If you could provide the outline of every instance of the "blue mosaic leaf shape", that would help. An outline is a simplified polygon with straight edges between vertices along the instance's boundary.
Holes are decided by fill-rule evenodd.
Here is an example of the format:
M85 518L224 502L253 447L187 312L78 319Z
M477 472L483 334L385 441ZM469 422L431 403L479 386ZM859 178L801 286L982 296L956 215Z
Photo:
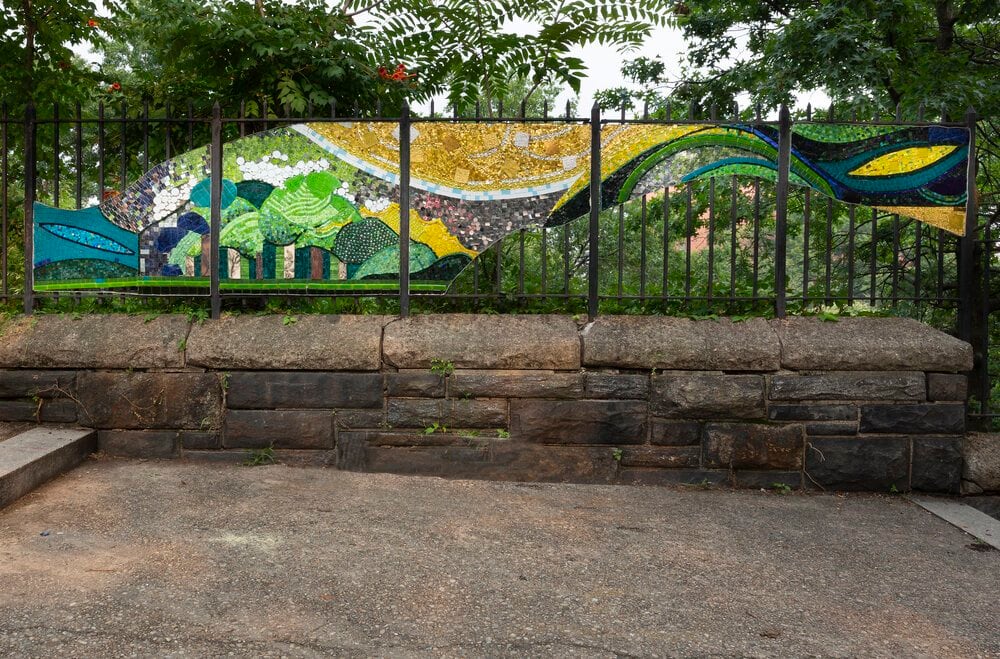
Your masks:
M134 256L134 251L125 245L106 236L89 230L62 224L42 223L38 226L59 238L105 252Z

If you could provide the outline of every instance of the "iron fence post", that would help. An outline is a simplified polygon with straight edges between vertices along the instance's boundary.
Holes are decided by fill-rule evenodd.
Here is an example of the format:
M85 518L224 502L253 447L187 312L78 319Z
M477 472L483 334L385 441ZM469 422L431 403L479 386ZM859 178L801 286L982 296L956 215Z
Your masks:
M35 198L36 176L36 138L37 134L36 111L34 105L29 103L25 109L24 166L24 282L24 314L32 314L34 302L33 287L33 206Z
M410 309L410 278L409 274L410 202L409 194L410 178L410 139L411 127L410 108L408 103L403 103L399 124L399 147L400 151L399 160L400 173L399 180L400 244L399 257L399 293L400 317L408 317Z
M218 319L221 314L221 303L219 270L220 264L219 247L221 227L221 211L223 164L222 139L222 122L220 105L217 101L213 106L211 126L211 150L210 217L209 266L211 306L211 318ZM207 258L203 253L202 258Z
M775 308L776 316L782 319L786 314L786 277L787 243L787 213L789 186L791 131L790 113L786 105L781 105L779 115L778 160L778 176L776 194L775 260L774 270L775 284Z
M594 320L598 314L599 298L599 264L598 260L599 246L599 218L601 207L601 112L599 104L595 102L591 112L590 212L589 219L588 272L588 316L590 320Z
M967 193L964 234L959 242L959 294L958 337L965 341L970 341L972 337L973 294L972 281L974 270L973 258L977 216L976 183L976 127L977 113L970 107L966 114L966 123L969 133L967 176Z

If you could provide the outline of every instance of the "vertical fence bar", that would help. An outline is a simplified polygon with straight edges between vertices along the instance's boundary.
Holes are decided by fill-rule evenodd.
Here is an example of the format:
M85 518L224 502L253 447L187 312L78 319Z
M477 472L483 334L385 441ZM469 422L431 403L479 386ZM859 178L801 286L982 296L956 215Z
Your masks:
M600 106L595 102L591 112L591 144L590 199L588 259L588 316L590 320L594 320L598 314L599 291L599 218L601 207L601 113Z
M708 263L707 282L706 286L707 292L707 301L712 302L714 295L714 276L715 256L714 252L715 234L715 192L716 180L714 176L709 180L708 232ZM713 116L715 110L713 105Z
M624 238L625 230L624 203L619 203L618 208L617 247L617 296L620 301L624 293L624 257L625 243Z
M75 208L79 211L82 207L82 202L83 138L82 107L78 101L75 108L75 150L74 157L75 179L75 188L74 192L75 200Z
M646 294L647 245L647 205L646 194L642 194L641 199L641 222L640 245L640 283L639 294L641 299L645 302Z
M0 205L0 245L0 292L4 301L8 301L8 293L9 289L8 278L8 175L9 168L8 149L8 124L9 118L7 105L5 101L0 109Z
M120 156L120 184L119 189L123 194L127 188L128 164L127 135L127 105L123 102L121 107Z
M213 106L211 128L211 157L210 218L209 265L211 308L211 316L214 320L221 316L221 303L219 269L217 261L219 257L219 247L221 227L221 209L223 166L222 137L222 121L220 104L216 102ZM207 258L203 253L202 258Z
M854 301L855 268L856 216L856 205L850 204L849 211L848 247L847 254L848 276L847 304L852 305Z
M898 305L899 297L899 260L900 254L899 215L897 214L892 216L892 255L891 278L891 303L894 308Z
M919 222L915 222L915 237L914 241L915 251L914 282L914 290L913 294L915 307L919 310L921 302L922 285L921 278L922 254L922 224Z
M990 412L990 393L992 384L989 372L989 358L990 336L988 323L990 314L990 292L991 288L990 271L994 249L991 237L990 224L988 220L984 223L983 246L983 294L980 301L981 307L981 322L985 324L980 334L981 344L980 353L984 358L983 371L983 377L979 377L980 385L979 397L980 403L980 414L986 414Z
M869 301L870 305L874 307L878 299L877 292L877 229L878 213L876 209L872 207L871 220L870 245L870 262Z
M690 303L691 294L692 254L693 214L692 202L693 192L692 184L690 181L686 184L685 237L685 278L684 283L685 303Z
M735 302L736 292L737 260L737 246L738 240L737 231L737 227L739 220L738 205L739 193L737 176L732 174L731 179L730 202L730 296L730 302Z
M959 242L959 310L958 335L961 340L969 341L972 337L972 311L974 302L972 280L974 272L973 256L977 216L976 183L976 131L977 113L970 107L966 114L966 124L969 131L968 163L967 170L967 195L964 234ZM984 249L988 249L990 245L984 245Z
M24 222L23 226L24 244L24 314L32 314L34 305L33 288L33 205L35 197L36 173L36 138L37 134L36 111L33 103L28 103L25 112L24 135Z
M399 274L399 300L401 317L408 317L410 310L410 284L409 267L410 255L409 251L410 231L410 141L411 127L410 108L408 103L403 103L399 124L399 165L400 171L399 186L400 229Z
M829 305L832 303L832 256L833 234L833 199L828 196L826 208L826 221L825 226L826 232L825 239L825 277L824 281L825 287L825 293L824 304Z
M760 212L761 206L760 181L760 177L755 177L753 184L753 234L752 257L752 295L755 308L759 295L759 263L760 241L761 216Z
M807 187L804 192L803 221L803 263L802 286L802 301L803 305L807 305L809 298L810 240L811 206L811 198L810 191Z
M664 186L663 209L663 261L662 288L661 297L666 300L669 296L669 283L670 229L670 197L669 186Z
M104 200L105 187L105 112L103 100L98 104L98 151L97 155L98 163L98 204Z
M52 196L53 206L57 208L60 206L60 171L61 167L60 148L60 108L58 103L55 103L53 109L53 189Z
M150 157L149 152L150 145L149 132L149 101L147 97L143 102L142 126L143 148L143 155L142 168L143 174L149 170Z
M787 243L787 208L789 189L791 134L791 125L790 114L787 106L782 105L779 114L778 163L778 177L776 195L776 210L774 282L775 290L775 311L777 317L782 318L786 313L786 275Z

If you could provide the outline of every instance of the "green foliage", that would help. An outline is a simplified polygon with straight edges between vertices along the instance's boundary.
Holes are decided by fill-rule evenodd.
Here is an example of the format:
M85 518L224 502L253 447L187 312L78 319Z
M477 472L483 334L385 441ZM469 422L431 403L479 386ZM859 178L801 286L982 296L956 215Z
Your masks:
M244 466L253 467L275 464L275 453L273 447L269 446L264 448L247 450L246 454L246 458L243 463Z
M442 425L435 421L431 426L426 427L424 430L424 434L430 435L436 432L440 432L444 433L447 432L447 427Z
M686 77L675 88L676 96L705 105L714 101L725 107L742 91L750 92L756 100L769 107L791 102L793 91L824 89L839 103L854 105L865 117L877 111L893 110L898 102L912 116L923 101L935 109L944 105L952 116L960 116L969 104L984 109L995 108L1000 97L1000 79L994 74L1000 59L996 46L1000 33L996 3L989 0L970 0L960 3L938 0L895 0L891 2L855 2L851 0L774 2L725 0L692 0L674 13L672 22L682 30L688 46Z
M435 374L441 377L447 377L453 373L455 369L453 362L447 360L437 359L432 359L430 369L431 373Z
M245 101L250 116L261 116L264 102L275 110L286 104L295 114L305 112L310 104L327 107L335 100L341 108L372 107L379 98L389 107L400 105L405 89L380 82L359 29L340 11L329 11L322 0L298 0L292 4L274 0L261 0L257 4L241 0L210 2L203 0L125 0L114 20L113 40L104 46L105 72L121 81L125 95L133 101L149 96L157 108L168 102L179 106L191 99L203 112L216 100L230 109Z
M770 485L771 490L777 494L785 495L792 493L792 488L788 485L782 482L775 482Z
M485 99L488 115L493 101L504 98L513 80L528 80L532 86L525 96L531 96L536 86L554 82L578 91L585 71L582 60L573 55L573 48L592 43L616 46L622 50L636 47L644 41L653 26L664 23L668 0L567 0L556 3L549 0L443 0L386 0L374 6L370 33L387 66L405 62L423 90L435 93L447 91L450 103L461 112L467 111L479 100ZM520 19L540 25L538 31L515 35L508 26ZM369 5L368 0L347 0L348 11L360 11Z

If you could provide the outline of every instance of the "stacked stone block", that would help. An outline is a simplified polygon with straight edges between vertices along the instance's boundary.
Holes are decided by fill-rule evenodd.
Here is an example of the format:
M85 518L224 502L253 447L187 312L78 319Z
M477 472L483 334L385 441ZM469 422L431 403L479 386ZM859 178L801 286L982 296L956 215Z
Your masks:
M330 465L352 470L532 481L611 482L633 484L729 484L748 487L787 486L834 490L958 492L961 484L966 390L964 371L972 367L970 346L912 320L882 318L715 321L652 317L603 317L587 325L564 316L489 316L429 315L403 319L374 316L301 316L292 324L276 316L239 316L193 324L183 317L45 316L8 322L0 331L0 419L75 423L98 429L100 449L109 454L154 458L177 457L242 461L253 451L272 449L280 460Z

